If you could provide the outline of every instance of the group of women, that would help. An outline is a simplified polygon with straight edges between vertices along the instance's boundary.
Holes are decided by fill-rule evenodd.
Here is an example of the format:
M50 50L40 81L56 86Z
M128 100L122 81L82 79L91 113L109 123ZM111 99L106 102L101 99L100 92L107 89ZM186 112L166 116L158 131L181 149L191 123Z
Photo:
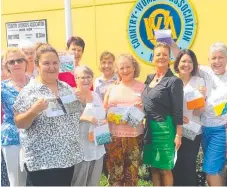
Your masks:
M199 66L194 52L190 50L179 51L176 46L169 46L164 43L157 43L154 49L154 57L153 62L156 66L156 73L148 75L144 83L136 79L140 74L140 65L131 54L121 54L115 63L115 56L109 52L103 52L100 57L100 68L102 75L94 80L94 73L90 68L79 64L85 48L85 42L79 37L71 37L67 44L67 53L74 54L76 65L75 72L59 73L60 62L57 51L51 45L41 43L36 46L35 50L34 61L29 62L23 50L16 48L8 48L5 52L2 64L9 74L9 78L1 83L1 99L3 111L2 136L1 134L2 151L6 165L10 186L26 186L26 177L35 186L98 186L103 168L107 170L109 185L114 186L136 186L138 182L138 173L141 162L151 168L153 186L169 186L173 185L186 186L196 186L196 160L200 145L201 138L204 152L204 164L203 169L206 173L208 185L223 185L223 171L225 163L226 143L225 125L227 121L226 114L216 116L210 100L212 93L227 85L226 65L227 61L227 47L221 43L217 43L212 46L209 57L213 71ZM146 122L140 121L136 125L122 120L111 120L108 116L114 110L133 108L144 113ZM112 141L104 145L96 145L94 141L94 134L92 130L108 123ZM200 95L204 100L204 104L196 108L188 108L188 102L187 95L189 91ZM199 128L194 140L189 139L185 131L190 124L195 124ZM179 76L174 75L170 68L170 56L171 50L177 55L174 65L174 70ZM36 74L26 74L30 63L35 63ZM227 93L223 92L223 97L227 99Z

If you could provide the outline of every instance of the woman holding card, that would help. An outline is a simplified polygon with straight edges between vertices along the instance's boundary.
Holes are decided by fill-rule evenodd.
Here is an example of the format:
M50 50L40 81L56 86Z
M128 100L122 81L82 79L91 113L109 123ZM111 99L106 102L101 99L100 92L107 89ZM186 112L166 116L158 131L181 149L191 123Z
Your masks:
M28 64L28 61L24 53L20 49L16 48L8 48L5 52L3 59L3 68L9 73L10 77L9 79L2 81L1 86L1 100L2 108L4 113L2 121L1 132L1 143L3 156L6 164L8 178L11 186L26 186L26 181L27 175L25 171L21 171L19 162L20 158L20 143L19 132L15 124L14 119L13 105L19 93L23 88L24 86L28 84L29 80L28 76L26 76L26 72ZM3 172L2 175L6 171L1 171ZM4 183L4 181L1 182Z
M201 117L203 123L202 132L202 145L204 153L203 171L207 174L206 178L209 186L219 186L224 185L222 177L225 164L226 160L225 153L226 155L226 140L225 125L227 122L227 118L226 109L223 107L226 102L227 104L227 73L226 69L227 63L227 47L224 43L218 42L211 45L209 52L209 60L212 70L212 71L207 70L207 68L200 68L200 76L204 76L205 81L211 88L210 92L208 93L207 104L204 112Z
M173 181L172 170L174 166L174 162L175 150L179 149L181 145L182 130L183 118L183 85L182 80L173 75L173 74L169 68L170 58L170 49L168 45L164 43L157 43L154 49L154 57L153 62L156 66L156 73L154 74L148 75L147 79L145 82L146 86L144 91L142 95L144 107L146 114L146 121L144 143L144 151L143 160L144 164L151 166L152 179L154 186L169 186L173 185Z
M140 162L143 129L143 125L141 121L136 127L132 127L133 124L125 123L120 119L118 114L114 114L114 121L110 116L110 111L116 110L129 109L134 106L138 107L135 109L139 112L141 108L141 94L144 88L144 84L140 82L135 79L139 76L140 70L138 62L134 59L132 55L128 54L121 54L116 63L117 71L120 80L119 84L113 85L109 87L105 95L104 101L104 105L108 113L107 117L112 135L112 142L106 145L107 157L106 164L107 162L107 168L109 175L109 182L111 186L136 186L138 181L138 174Z
M15 122L18 128L22 129L20 133L22 149L24 153L24 164L33 185L36 186L70 186L73 174L75 164L80 163L83 158L83 153L79 135L80 102L76 98L73 90L70 86L63 82L58 80L59 64L59 58L56 50L49 45L40 43L37 47L35 61L40 75L31 80L29 84L21 91L14 105L15 118Z
M174 186L197 186L196 175L196 161L199 150L201 139L201 129L200 114L204 111L205 103L205 84L203 79L196 76L198 69L198 64L196 56L193 51L189 50L182 50L178 55L176 59L174 64L174 68L183 82L184 86L184 97L183 114L184 116L183 123L184 121L183 130L182 144L178 151L177 160L174 169Z
M83 148L84 157L82 162L76 166L75 166L73 179L72 180L72 186L99 186L99 183L101 175L103 163L103 158L105 151L104 145L95 145L94 134L95 128L101 125L103 125L106 115L105 109L104 109L102 100L96 92L90 91L92 85L93 79L93 73L91 69L86 66L78 66L75 70L75 76L77 83L76 95L79 99L83 107L81 112L80 123L80 135L81 141Z

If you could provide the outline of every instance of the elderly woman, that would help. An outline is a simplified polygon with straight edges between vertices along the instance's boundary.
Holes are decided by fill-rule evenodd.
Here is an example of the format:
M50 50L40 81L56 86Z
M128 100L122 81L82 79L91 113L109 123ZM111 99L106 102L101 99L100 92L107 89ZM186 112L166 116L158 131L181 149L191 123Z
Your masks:
M226 138L225 125L227 122L227 115L224 113L220 115L215 114L214 107L214 100L215 94L219 93L216 99L227 98L227 74L226 70L227 60L227 46L220 42L218 42L210 46L209 57L209 61L212 71L205 67L200 67L199 75L204 77L205 83L211 87L209 94L208 92L207 104L204 112L201 118L203 123L203 127L202 130L203 134L202 139L202 144L204 155L203 170L207 176L207 181L210 186L219 186L223 185L222 174L226 160Z
M151 166L152 179L154 186L169 186L173 185L173 181L172 170L174 166L174 160L175 150L180 148L181 142L182 133L183 115L183 85L182 80L173 75L173 74L169 68L170 58L170 48L164 43L157 43L154 49L154 57L153 62L156 66L156 73L154 74L148 75L146 82L146 86L144 91L142 95L144 106L146 114L146 123L145 140L143 160L144 164Z
M114 71L114 65L115 57L111 52L105 51L101 54L100 59L100 63L99 67L102 74L101 76L95 79L95 92L98 93L101 98L104 99L104 96L108 86L115 82L118 78L116 73Z
M109 182L111 186L136 186L138 181L138 173L140 161L141 147L143 130L143 124L141 123L134 127L127 123L123 123L120 119L119 123L108 119L110 128L112 135L112 142L106 145L107 157L106 163L109 176ZM105 94L104 105L107 109L107 112L110 112L111 108L119 108L120 106L129 107L135 106L141 109L141 94L144 88L144 84L140 82L135 79L139 76L140 70L138 62L134 59L132 55L128 54L122 54L119 58L116 63L117 71L120 80L119 84L110 86Z
M24 54L20 49L16 48L8 48L5 53L3 59L3 65L10 75L10 79L5 80L1 84L1 101L3 112L4 112L3 121L1 128L1 140L2 150L6 165L10 186L24 186L26 183L26 171L21 172L20 169L19 159L20 147L20 143L19 132L14 122L14 117L13 106L19 93L23 88L29 82L29 78L26 75L26 71L28 62Z
M14 105L15 118L15 122L18 128L22 129L20 133L22 149L24 153L24 163L29 176L34 186L70 186L74 169L74 165L81 162L83 158L83 153L79 135L79 121L80 115L79 111L80 105L78 100L76 100L74 92L70 86L65 83L60 81L57 79L59 71L59 58L56 50L47 44L41 44L37 46L35 62L40 75L31 80L29 84L21 91Z
M89 135L90 131L97 127L98 125L102 125L102 121L106 118L106 113L101 99L97 93L90 90L93 80L93 73L91 69L86 66L78 66L75 71L75 77L77 81L77 85L76 94L80 101L82 105L87 105L80 118L80 136L83 148L84 158L82 162L75 166L74 175L72 182L72 186L99 186L100 177L101 175L103 163L103 156L105 153L105 149L103 145L96 146L93 140L89 140ZM90 104L92 113L86 112Z
M25 55L28 60L28 64L27 73L28 76L33 77L37 76L38 73L36 68L35 65L34 58L35 60L35 44L28 40L21 40L19 46L19 48L23 51Z
M180 75L178 76L182 79L184 86L184 103L183 107L184 123L183 127L184 131L183 130L182 144L179 150L178 149L178 154L176 164L174 168L174 186L197 186L196 165L196 161L200 146L201 138L201 129L200 114L204 111L205 101L205 89L204 84L205 86L204 80L196 75L198 70L198 64L196 56L193 51L189 50L182 50L178 55L175 61L174 66L175 71ZM193 100L188 101L188 95L196 95L197 93L198 97ZM197 92L200 90L201 94ZM193 136L189 135L193 134Z

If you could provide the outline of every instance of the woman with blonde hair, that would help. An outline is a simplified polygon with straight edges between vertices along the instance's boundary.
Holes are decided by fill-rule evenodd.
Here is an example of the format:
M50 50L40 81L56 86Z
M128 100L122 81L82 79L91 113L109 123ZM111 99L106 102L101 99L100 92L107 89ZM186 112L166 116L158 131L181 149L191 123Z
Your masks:
M29 79L26 75L26 73L28 62L24 54L20 49L16 48L8 48L5 52L3 58L3 68L5 68L10 75L10 79L2 81L1 86L1 101L3 112L4 112L1 129L1 141L3 156L5 160L10 186L25 186L26 182L26 174L25 170L21 171L20 168L19 158L20 148L20 143L19 132L15 124L14 119L13 105L15 102L17 97L24 86L28 84Z
M178 150L181 144L182 131L183 117L183 84L182 80L176 77L169 68L170 60L170 48L167 44L163 43L157 43L154 49L154 57L153 62L156 66L156 70L155 74L148 75L147 79L145 82L146 86L142 95L143 102L146 115L146 121L144 143L143 163L151 167L152 179L154 186L173 186L173 176L171 171L174 167L174 162L175 150Z
M109 182L111 186L136 186L138 181L138 174L140 161L141 149L143 135L143 125L141 121L134 127L135 123L125 123L121 120L117 121L118 120L114 121L110 118L108 118L109 125L112 136L112 142L106 145L107 157L106 162L109 175ZM107 113L113 113L110 111L114 108L117 109L122 106L128 108L135 106L140 111L142 107L141 102L141 94L144 88L144 84L136 80L140 73L140 68L138 63L132 55L128 54L121 54L116 63L116 67L118 75L120 80L119 84L113 85L109 87L105 95L104 101L104 105L107 110Z

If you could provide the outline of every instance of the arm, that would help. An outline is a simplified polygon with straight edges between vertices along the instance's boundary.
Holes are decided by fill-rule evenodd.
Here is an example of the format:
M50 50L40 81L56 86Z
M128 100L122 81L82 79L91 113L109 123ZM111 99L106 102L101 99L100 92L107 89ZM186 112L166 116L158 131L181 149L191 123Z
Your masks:
M15 115L14 120L17 127L17 128L22 129L28 129L31 125L33 121L37 116L35 113L34 114L30 108L27 112L20 114L15 113Z
M105 109L107 110L108 108L109 96L111 87L109 87L106 92L104 96L104 100L103 103Z
M38 115L40 113L46 109L47 109L48 105L48 103L47 101L43 99L40 99L36 101L27 111L23 112L18 111L17 104L16 105L14 108L15 110L15 118L14 116L15 123L18 128L25 129L29 128L34 120Z
M175 41L173 40L172 39L172 43L170 47L174 56L174 58L176 58L180 52L181 50L177 45Z
M172 110L172 114L174 122L176 125L176 132L175 143L176 149L180 149L179 148L181 144L182 131L183 117L183 84L182 80L181 80L177 78L172 83L171 88L171 92Z

